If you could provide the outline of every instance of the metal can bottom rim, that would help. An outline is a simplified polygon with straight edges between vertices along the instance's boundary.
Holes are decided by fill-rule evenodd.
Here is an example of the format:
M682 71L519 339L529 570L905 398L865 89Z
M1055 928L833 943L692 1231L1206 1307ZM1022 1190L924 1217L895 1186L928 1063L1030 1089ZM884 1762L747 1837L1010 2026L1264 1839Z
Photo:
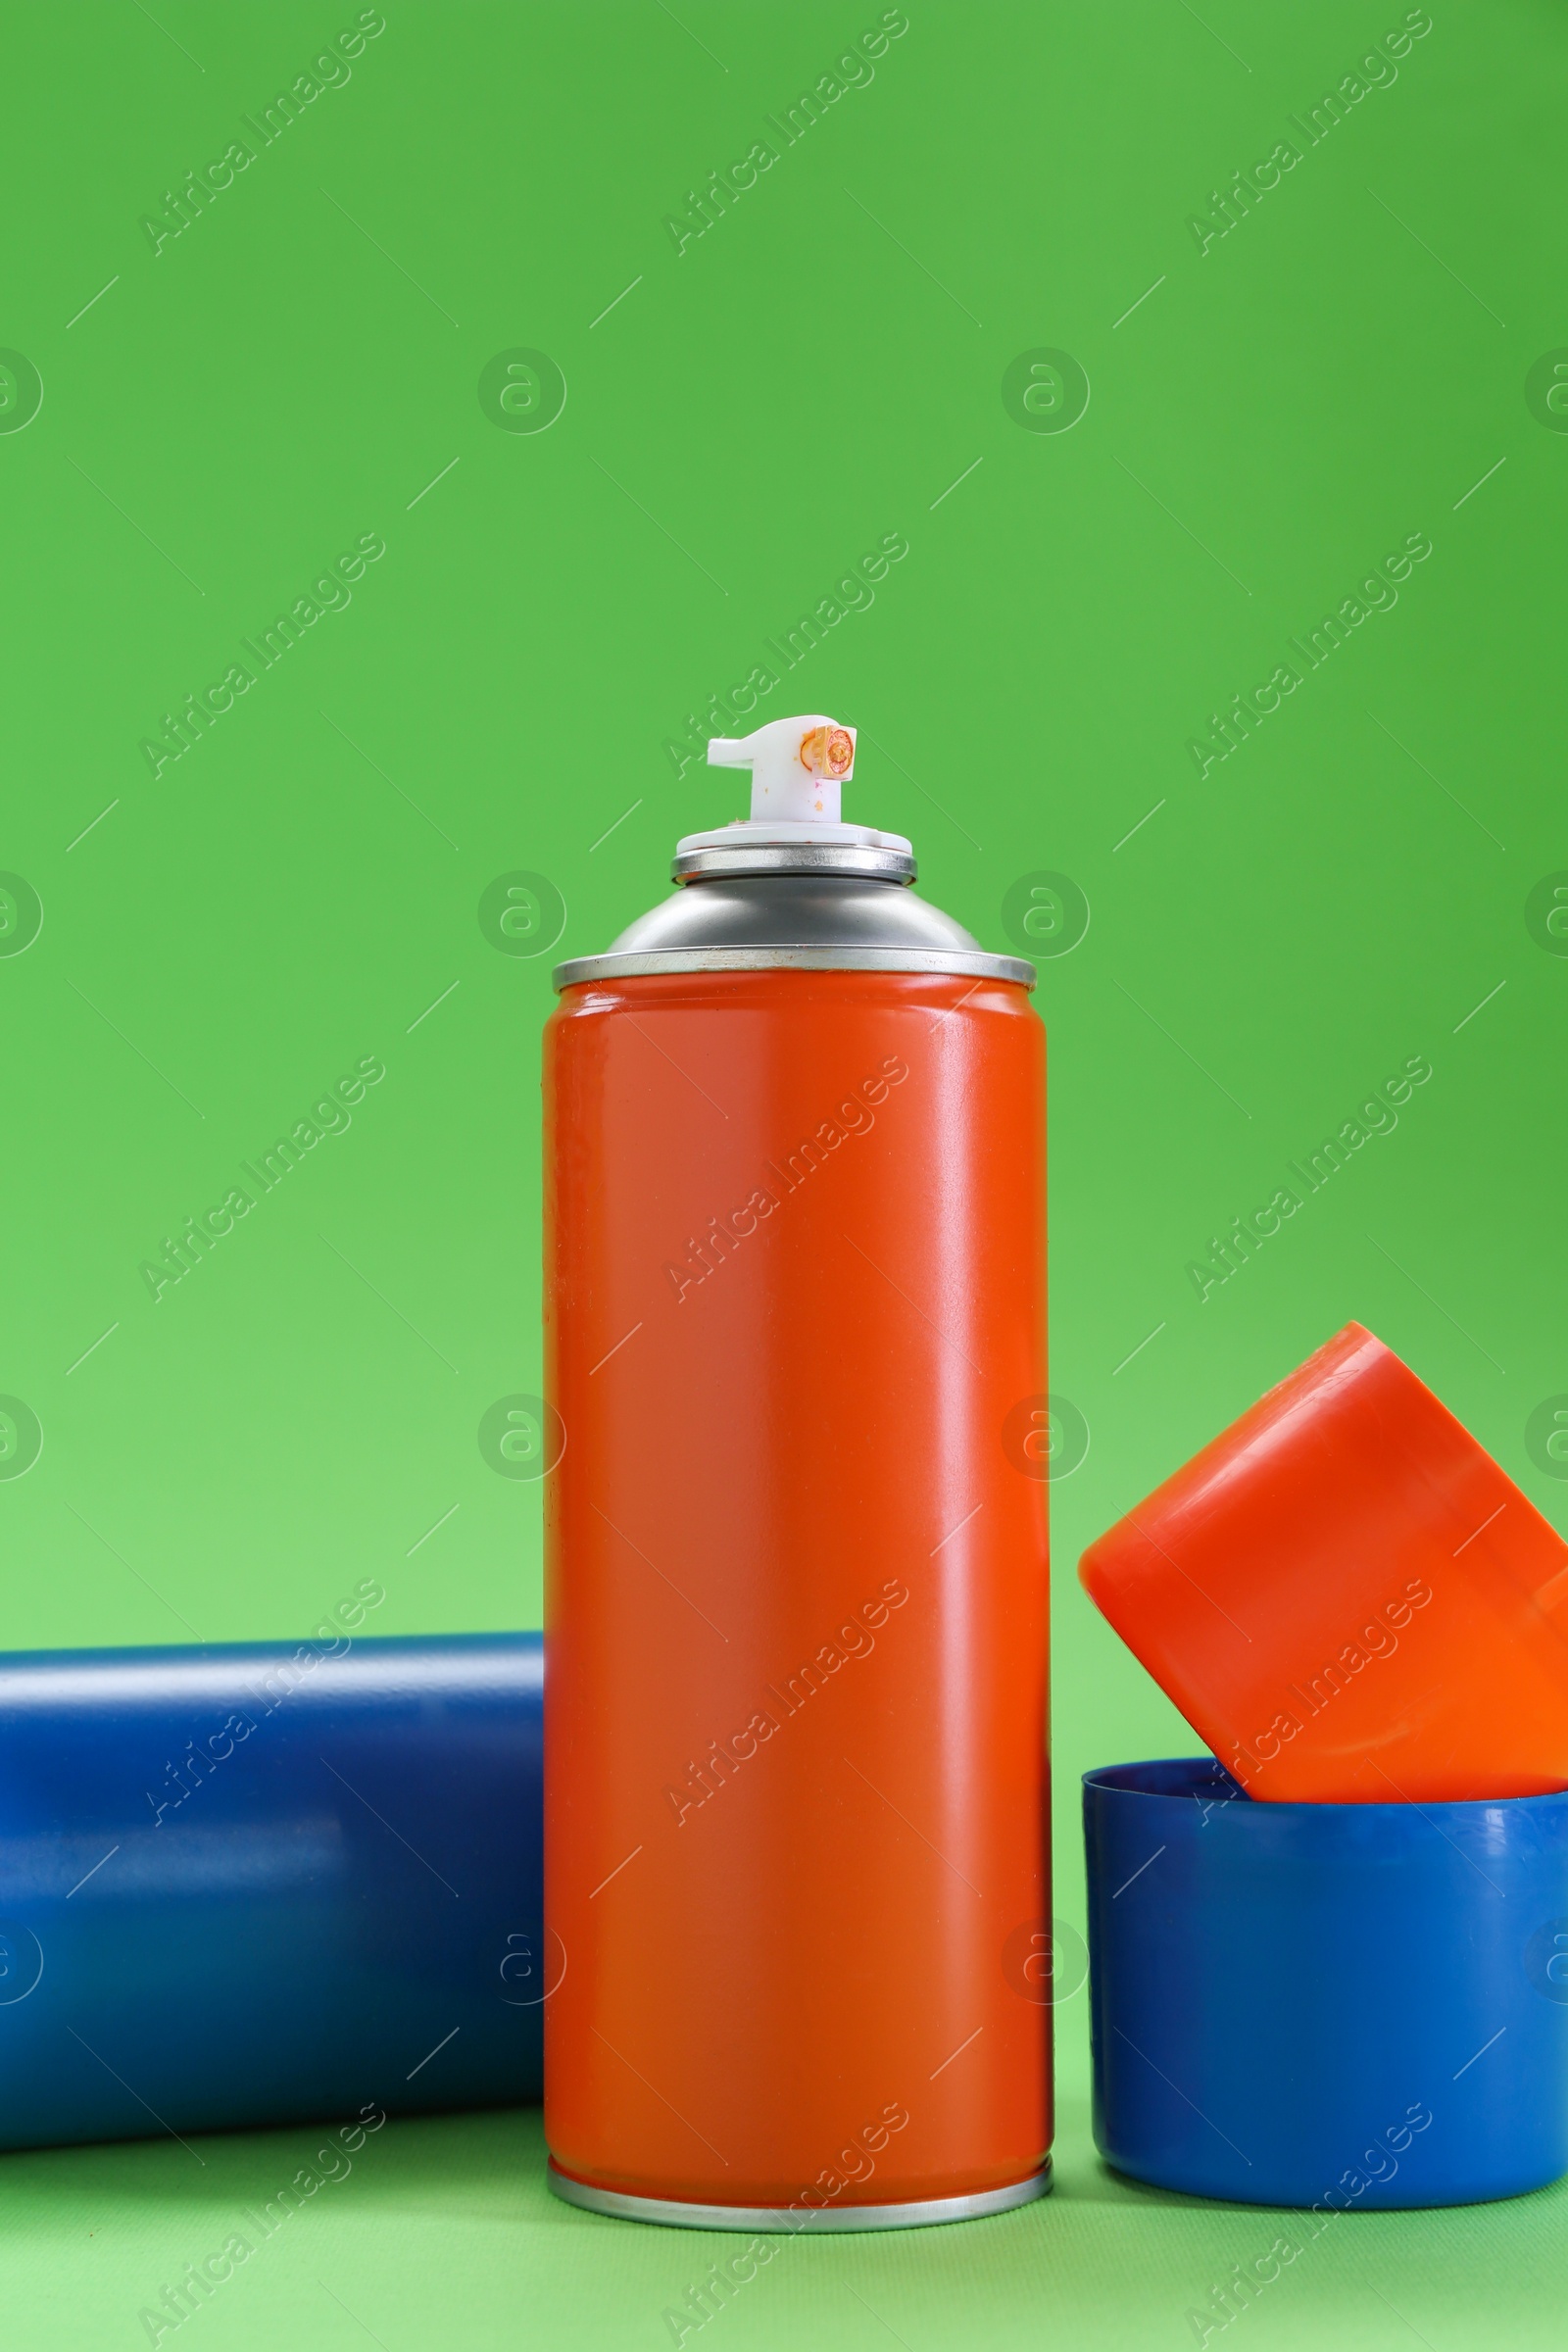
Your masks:
M562 2172L552 2157L548 2167L548 2185L558 2197L583 2209L612 2218L677 2228L800 2234L921 2227L963 2222L1004 2212L1047 2194L1053 2185L1053 2161L1048 2155L1037 2172L1019 2181L970 2194L875 2205L813 2209L700 2203L632 2194L597 2187Z

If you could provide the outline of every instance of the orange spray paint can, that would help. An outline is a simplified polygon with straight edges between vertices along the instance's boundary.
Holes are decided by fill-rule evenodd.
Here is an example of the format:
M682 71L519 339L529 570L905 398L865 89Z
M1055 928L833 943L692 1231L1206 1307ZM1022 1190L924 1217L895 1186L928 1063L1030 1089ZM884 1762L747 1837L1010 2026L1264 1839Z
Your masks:
M1026 2201L1050 2184L1050 1942L1046 1758L1044 1046L1029 964L991 955L913 892L908 843L839 819L854 734L815 715L709 747L715 763L754 766L752 818L679 844L675 895L600 956L562 965L546 1053L547 1375L562 1452L547 1485L546 1902L553 1986L546 2010L546 2125L556 2192L602 2213L701 2227L858 2229L965 2218Z

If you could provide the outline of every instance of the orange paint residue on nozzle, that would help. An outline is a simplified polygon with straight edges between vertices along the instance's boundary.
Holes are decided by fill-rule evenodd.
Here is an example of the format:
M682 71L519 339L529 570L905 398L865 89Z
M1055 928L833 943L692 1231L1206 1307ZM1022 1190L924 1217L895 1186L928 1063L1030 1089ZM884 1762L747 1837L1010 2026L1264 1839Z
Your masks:
M855 754L854 737L848 729L837 726L819 726L810 730L801 741L800 761L809 774L842 780L851 770Z

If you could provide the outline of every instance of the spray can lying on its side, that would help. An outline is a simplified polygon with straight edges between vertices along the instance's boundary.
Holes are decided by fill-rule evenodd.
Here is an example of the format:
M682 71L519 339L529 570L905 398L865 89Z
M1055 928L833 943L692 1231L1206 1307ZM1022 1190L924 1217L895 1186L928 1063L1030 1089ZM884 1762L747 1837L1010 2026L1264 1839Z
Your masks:
M828 718L800 718L709 749L717 764L755 763L753 819L680 842L677 895L600 956L561 966L546 1057L547 1351L557 1465L548 1490L547 1911L555 1990L546 2010L547 2132L557 2193L601 2212L704 2227L870 2228L963 2218L1026 2201L1050 2181L1045 1487L1022 1443L1044 1408L1044 1057L1030 964L993 956L905 887L915 871L907 841L836 821L854 738Z
M361 2115L501 2104L539 2096L544 1993L540 1852L541 1646L538 1635L363 1640L339 1635L336 1645L250 1644L0 1654L0 2148L12 2148Z

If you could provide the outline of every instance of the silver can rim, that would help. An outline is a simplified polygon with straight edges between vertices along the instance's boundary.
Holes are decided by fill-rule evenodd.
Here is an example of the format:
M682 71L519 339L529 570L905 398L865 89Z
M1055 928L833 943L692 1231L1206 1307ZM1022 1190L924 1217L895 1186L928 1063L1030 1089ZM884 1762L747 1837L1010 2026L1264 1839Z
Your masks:
M660 2226L771 2234L811 2234L937 2226L978 2219L1011 2210L1046 2195L1053 2186L1053 2161L1048 2155L1038 2171L1020 2181L973 2194L875 2205L801 2210L789 2207L716 2205L629 2194L591 2186L562 2172L551 2158L548 2167L548 2187L564 2202L604 2216Z
M824 945L779 945L765 947L691 949L659 953L611 953L566 960L555 967L552 978L557 993L580 984L674 973L761 970L911 972L1005 981L1032 991L1037 983L1036 965L1022 958L982 954L910 948L861 949Z
M856 844L761 844L743 847L716 846L676 852L671 863L671 880L685 883L696 879L767 874L835 875L911 884L917 877L917 861L911 852Z

